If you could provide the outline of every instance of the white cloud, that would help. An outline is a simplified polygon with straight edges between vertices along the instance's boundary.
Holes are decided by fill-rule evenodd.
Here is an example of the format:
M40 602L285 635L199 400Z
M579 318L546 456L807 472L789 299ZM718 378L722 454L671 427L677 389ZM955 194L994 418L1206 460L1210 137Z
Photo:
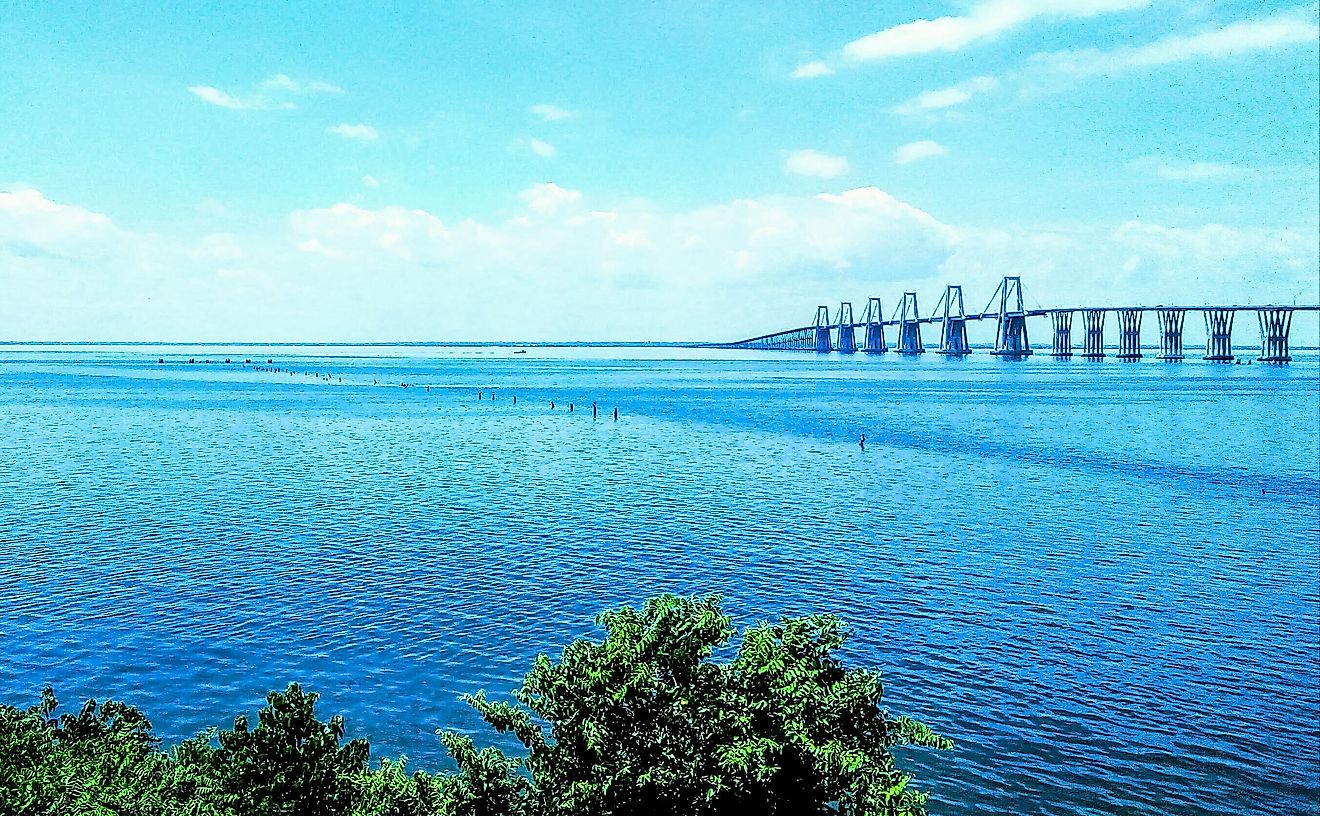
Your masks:
M992 91L999 86L998 80L990 76L979 76L959 84L944 88L923 92L899 105L894 109L897 114L908 115L925 114L964 104L976 96Z
M525 189L511 218L443 220L426 210L394 206L371 208L345 203L291 212L283 232L212 233L195 239L132 232L91 209L51 201L35 190L0 193L0 326L10 338L196 340L200 337L273 340L534 339L731 339L808 322L816 302L879 295L888 303L905 288L936 296L946 281L964 284L971 308L979 308L1003 274L1022 274L1029 297L1044 305L1195 302L1235 299L1282 302L1315 296L1318 254L1312 229L1243 228L1217 224L1172 226L1147 222L1072 225L1067 229L1009 228L991 230L956 228L872 186L811 196L765 196L670 212L636 199L626 204L590 201L582 192L548 183Z
M260 110L291 109L295 107L294 103L285 101L276 101L264 96L256 95L240 98L212 86L189 86L187 90L207 103L232 110Z
M344 89L332 83L321 81L298 82L284 74L277 74L268 78L262 83L262 87L268 90L299 94L341 94L346 93Z
M532 106L528 109L531 114L540 118L544 121L559 121L570 118L576 115L574 112L552 104L537 104Z
M551 158L557 156L557 150L553 145L540 139L531 139L528 144L531 151L538 156L546 158Z
M1320 31L1310 10L1296 9L1268 17L1241 21L1189 35L1169 35L1145 45L1108 50L1088 49L1036 54L1032 58L1033 67L1057 74L1079 78L1197 60L1226 58L1295 45L1314 45L1320 37Z
M891 27L848 43L843 50L844 57L854 61L874 61L900 56L945 51L956 51L974 42L995 37L1039 18L1062 17L1089 17L1104 13L1140 8L1149 4L1150 0L983 0L971 8L966 15L916 20Z
M381 181L369 174L363 176L362 179L363 186L373 189L377 189L381 187Z
M1212 162L1191 162L1171 160L1150 156L1137 159L1130 163L1132 169L1165 180L1188 182L1209 181L1223 181L1241 178L1248 174L1246 169L1238 166Z
M518 195L529 207L534 212L545 214L553 213L568 206L575 205L581 201L581 192L577 190L565 189L552 182L535 184Z
M846 157L829 155L815 150L807 149L790 153L785 163L785 170L793 174L822 178L836 178L849 170L849 163Z
M822 61L813 61L799 65L791 72L790 77L794 79L801 79L816 78L831 75L835 73L833 69L826 63Z
M948 149L933 140L922 140L904 144L896 149L894 155L894 161L899 164L906 164L929 158L946 154Z
M338 125L328 127L325 132L349 139L365 141L372 141L377 139L379 135L376 129L370 125L342 123Z

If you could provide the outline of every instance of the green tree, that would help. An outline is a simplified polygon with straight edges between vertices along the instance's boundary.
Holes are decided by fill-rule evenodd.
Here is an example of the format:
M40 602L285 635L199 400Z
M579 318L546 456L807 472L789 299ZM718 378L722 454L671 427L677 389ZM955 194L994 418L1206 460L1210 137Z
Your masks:
M626 607L600 615L597 620L607 634L602 642L581 639L569 645L557 663L542 654L510 702L491 702L483 693L466 698L497 731L512 733L528 750L524 765L533 782L521 806L536 816L613 816L617 814L786 814L841 813L850 816L922 816L927 795L910 787L910 775L897 767L891 748L900 744L949 749L951 742L909 718L892 718L880 707L882 688L877 672L845 668L835 654L847 635L839 619L823 614L747 628L732 660L716 661L713 656L726 648L735 632L717 597L687 598L666 595L650 600L640 609Z

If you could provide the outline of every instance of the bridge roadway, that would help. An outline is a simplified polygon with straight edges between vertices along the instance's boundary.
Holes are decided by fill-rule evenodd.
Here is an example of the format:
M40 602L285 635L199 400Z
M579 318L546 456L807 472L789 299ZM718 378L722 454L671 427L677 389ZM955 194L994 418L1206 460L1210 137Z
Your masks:
M1320 311L1320 304L1302 305L1271 305L1262 306L1240 305L1216 306L1119 306L1056 308L1046 309L1026 309L1022 314L1026 317L1040 317L1056 314L1096 311L1115 312L1129 311L1141 312L1180 311L1202 312L1223 311L1237 312L1282 309L1295 312ZM898 326L905 322L913 322L923 324L943 323L945 319L942 314L907 319L893 318L878 321L854 322L842 325L855 329L863 329L869 325L877 324L885 327ZM783 330L743 340L712 345L722 348L735 348L781 336L815 331L815 324L802 327ZM951 316L951 320L975 321L1000 318L999 312L984 312L955 317ZM840 324L829 324L829 328L838 329Z
M880 298L870 297L862 321L855 320L851 302L841 303L832 322L827 306L817 307L814 324L766 334L716 347L768 350L801 350L882 353L889 350L885 328L898 327L894 350L901 354L921 354L927 350L921 335L923 326L940 325L937 353L962 356L971 352L966 327L968 321L996 320L993 355L1021 358L1035 353L1028 337L1027 318L1050 316L1053 330L1052 357L1072 357L1074 350L1072 331L1074 314L1082 313L1080 355L1092 360L1107 356L1104 327L1106 315L1113 311L1118 321L1118 359L1142 358L1141 326L1143 314L1154 311L1158 317L1159 359L1184 360L1183 329L1187 312L1202 312L1206 330L1206 360L1234 361L1232 338L1234 318L1239 311L1257 312L1261 346L1260 361L1278 363L1289 362L1288 338L1294 312L1320 312L1320 305L1203 305L1105 306L1026 309L1021 278L1005 276L982 312L966 314L962 286L949 284L929 315L920 317L916 292L905 292L890 318L884 319Z

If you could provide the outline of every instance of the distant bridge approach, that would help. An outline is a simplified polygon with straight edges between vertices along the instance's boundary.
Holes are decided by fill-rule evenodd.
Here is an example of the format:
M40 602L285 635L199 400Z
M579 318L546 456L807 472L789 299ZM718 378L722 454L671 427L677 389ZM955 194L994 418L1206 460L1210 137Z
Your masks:
M1277 363L1290 362L1289 335L1294 312L1320 312L1320 305L1085 306L1025 309L1021 277L1004 276L984 310L967 314L961 285L948 285L928 316L921 316L916 292L905 292L888 318L883 315L880 297L870 297L860 320L856 320L851 302L842 302L832 318L827 306L818 306L813 324L716 346L726 348L853 353L884 353L890 351L886 329L893 330L893 352L918 355L928 350L922 331L939 336L933 352L946 355L966 355L972 351L967 338L968 321L995 321L994 355L1020 359L1033 353L1028 336L1027 318L1049 317L1053 332L1052 357L1106 358L1105 326L1107 314L1114 313L1117 324L1116 358L1129 360L1142 358L1141 326L1146 313L1155 313L1159 344L1157 358L1171 361L1184 360L1183 329L1188 312L1202 313L1206 331L1205 360L1233 361L1232 334L1235 318L1239 312L1255 312L1260 333L1260 362ZM1074 339L1074 317L1080 313L1079 346Z

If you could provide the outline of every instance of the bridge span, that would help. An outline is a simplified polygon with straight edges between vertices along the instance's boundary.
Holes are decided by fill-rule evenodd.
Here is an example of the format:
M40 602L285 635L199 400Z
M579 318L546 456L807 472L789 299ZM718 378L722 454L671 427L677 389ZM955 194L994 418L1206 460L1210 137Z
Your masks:
M1289 335L1294 312L1320 312L1320 305L1224 305L1086 306L1026 309L1020 276L1005 276L982 312L966 313L961 285L948 285L928 315L921 316L916 292L905 292L888 318L883 316L880 297L870 297L860 321L855 319L851 302L842 302L832 319L828 307L818 306L813 324L715 346L725 348L853 353L884 353L891 350L885 329L893 328L894 351L900 354L920 354L929 350L921 330L938 335L935 353L958 356L971 353L966 331L968 321L995 321L994 355L1020 359L1034 353L1028 335L1027 318L1049 317L1053 335L1050 355L1067 359L1076 353L1087 360L1105 358L1112 347L1105 343L1106 315L1114 313L1117 325L1116 358L1127 360L1142 358L1141 330L1144 314L1155 312L1159 343L1156 358L1171 361L1184 360L1183 331L1188 312L1202 313L1206 331L1205 361L1233 361L1232 334L1236 314L1255 311L1260 334L1259 362L1289 363ZM1073 322L1080 313L1080 345L1074 342Z

